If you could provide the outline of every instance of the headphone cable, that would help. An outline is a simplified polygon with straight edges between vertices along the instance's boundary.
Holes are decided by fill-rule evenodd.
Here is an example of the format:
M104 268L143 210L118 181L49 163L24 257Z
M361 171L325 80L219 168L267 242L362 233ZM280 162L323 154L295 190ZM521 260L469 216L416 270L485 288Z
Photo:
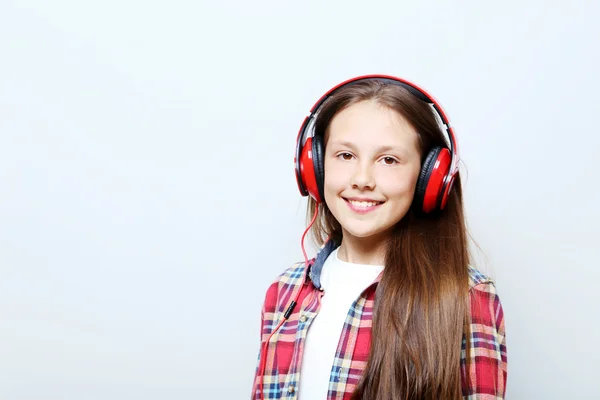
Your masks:
M259 387L261 398L261 400L264 400L263 383L263 376L266 365L266 361L269 342L273 336L280 328L287 319L288 319L296 305L300 294L302 290L302 285L300 287L295 295L294 300L290 304L284 314L283 318L264 344L262 350L260 359L261 361L259 371ZM308 258L305 250L304 243L305 237L308 232L315 221L318 214L319 204L317 201L312 220L304 232L301 239L301 246L305 261L306 271L308 271Z

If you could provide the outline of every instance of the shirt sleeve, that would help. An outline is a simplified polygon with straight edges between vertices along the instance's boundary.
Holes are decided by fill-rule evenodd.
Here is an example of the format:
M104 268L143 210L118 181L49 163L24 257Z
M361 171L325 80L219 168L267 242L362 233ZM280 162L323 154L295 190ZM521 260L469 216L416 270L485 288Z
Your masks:
M463 394L465 400L501 400L505 399L507 372L507 357L503 309L494 284L490 282L480 283L474 286L469 293L471 317L470 348L463 353L465 357L463 368L465 382ZM467 372L466 360L469 364Z
M278 284L273 282L266 292L260 314L260 328L256 364L251 397L252 400L260 398L260 392L259 388L260 380L260 370L263 345L270 332L270 331L265 330L265 324L269 324L272 325L273 321L272 320L277 306L278 298ZM265 370L266 372L272 367L266 364Z
M259 377L261 360L262 346L263 348L262 340L264 329L265 318L264 320L265 313L265 309L267 300L266 298L261 308L260 317L260 328L259 339L258 341L259 345L257 351L257 356L253 384L251 396L251 400L258 398L259 389L258 384L259 386Z

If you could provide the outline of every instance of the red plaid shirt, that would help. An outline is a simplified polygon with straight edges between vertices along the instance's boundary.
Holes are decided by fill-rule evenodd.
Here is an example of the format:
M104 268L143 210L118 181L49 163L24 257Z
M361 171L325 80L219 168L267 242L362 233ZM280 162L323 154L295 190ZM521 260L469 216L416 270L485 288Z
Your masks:
M299 263L286 270L267 290L261 320L262 344L266 341L282 319L285 312L299 289L300 294L294 311L269 342L263 381L264 399L297 399L302 358L305 341L309 326L318 313L322 294L320 275L324 261L336 246L330 241L309 264L308 278L305 263ZM468 372L471 378L471 385L463 388L463 399L504 399L507 374L507 364L503 310L493 282L477 270L469 268L470 286L471 319L470 352L466 354L464 343L461 361L463 379ZM370 344L375 291L381 276L351 305L345 321L331 370L327 400L349 400L354 389L357 384L366 365ZM252 399L260 399L259 372L257 366ZM466 356L471 360L469 372L464 368Z

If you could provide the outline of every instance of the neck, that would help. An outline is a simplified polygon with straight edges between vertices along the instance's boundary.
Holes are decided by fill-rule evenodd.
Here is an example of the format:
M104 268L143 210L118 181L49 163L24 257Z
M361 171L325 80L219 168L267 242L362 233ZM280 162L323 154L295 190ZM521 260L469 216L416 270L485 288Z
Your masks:
M361 238L353 236L345 232L340 246L338 250L338 257L343 261L351 263L374 265L384 265L387 239L385 235L375 237Z

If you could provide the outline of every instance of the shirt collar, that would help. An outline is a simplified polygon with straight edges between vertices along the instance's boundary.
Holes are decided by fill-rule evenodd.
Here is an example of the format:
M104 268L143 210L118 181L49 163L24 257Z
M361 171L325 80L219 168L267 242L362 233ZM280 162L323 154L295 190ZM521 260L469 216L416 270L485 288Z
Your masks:
M319 250L315 258L309 261L309 270L308 275L313 284L316 288L320 290L322 288L320 279L323 267L326 260L333 251L340 246L333 241L329 239ZM373 283L379 283L382 277L383 270L377 277Z
M315 258L309 262L309 277L313 284L317 289L321 289L321 285L320 278L324 263L330 254L339 246L332 240L328 240L321 248L318 252Z

